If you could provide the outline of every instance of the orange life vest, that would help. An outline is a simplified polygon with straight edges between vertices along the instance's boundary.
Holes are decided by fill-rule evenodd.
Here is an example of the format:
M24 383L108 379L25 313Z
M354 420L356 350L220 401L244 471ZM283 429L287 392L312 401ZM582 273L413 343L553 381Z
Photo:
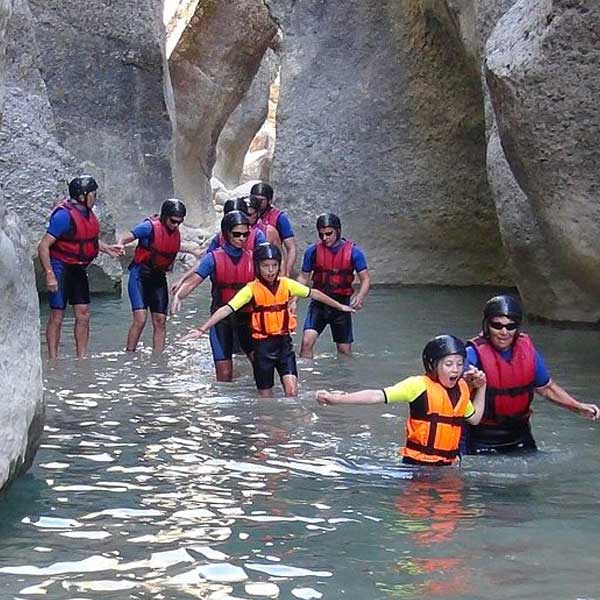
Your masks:
M427 376L423 376L426 388L425 409L418 408L413 402L410 406L410 415L407 421L407 439L405 447L401 449L401 454L414 460L425 463L433 463L443 462L450 464L458 457L462 427L467 406L470 399L470 393L467 383L461 378L458 383L459 399L454 407L447 390L439 383Z
M212 289L212 296L213 300L211 308L213 312L231 300L240 289L250 282L254 280L254 267L252 257L252 253L248 250L243 249L238 261L236 262L230 257L224 249L220 248L212 252L215 264L215 269L212 279L213 284ZM250 312L252 309L251 303L241 308L241 312Z
M342 247L335 252L328 248L322 242L316 243L316 253L313 267L312 280L315 288L324 292L329 295L350 297L353 293L352 285L354 278L354 270L352 264L352 256L353 242L349 240L344 240Z
M171 231L167 226L163 224L157 216L145 220L150 222L152 226L152 235L148 247L143 247L138 243L134 253L133 262L137 264L144 264L156 269L164 271L168 270L172 265L180 248L180 234L178 229Z
M520 332L512 348L512 358L508 361L503 359L499 352L494 349L487 339L482 336L469 340L469 344L475 348L480 361L480 368L485 372L487 381L485 404L485 409L480 426L503 427L528 422L530 415L530 406L535 392L535 348L529 336Z
M295 316L290 314L288 305L291 295L289 288L288 279L284 277L279 279L274 293L257 278L250 285L253 293L251 329L253 339L259 340L274 336L288 335L295 327Z
M50 247L50 256L56 258L67 264L88 266L99 253L99 235L100 225L92 210L87 210L87 217L78 209L75 203L65 200L53 209L51 216L59 209L67 210L72 220L73 227L70 233L60 237Z

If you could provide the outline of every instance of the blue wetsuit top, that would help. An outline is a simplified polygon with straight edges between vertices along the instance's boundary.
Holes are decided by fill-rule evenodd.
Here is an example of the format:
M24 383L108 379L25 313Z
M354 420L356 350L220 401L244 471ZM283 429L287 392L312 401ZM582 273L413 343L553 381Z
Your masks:
M220 234L217 233L212 239L206 251L208 255L208 253L217 249L220 247L219 240ZM258 230L255 237L254 247L258 246L258 245L267 241L265 236L262 231Z
M534 384L536 388L542 387L548 384L550 377L548 370L540 353L536 349L535 354L535 375ZM467 356L465 370L472 366L476 368L481 368L479 357L474 347L470 346L467 346ZM512 357L512 347L507 350L499 353L503 360L509 361Z
M144 220L144 221L131 230L131 234L138 240L138 243L141 247L148 248L152 239L153 231L152 224L148 220ZM141 262L140 264L132 262L129 266L129 270L140 269L142 266Z
M352 266L357 273L368 268L365 255L361 248L355 244L353 247L351 256ZM306 250L304 254L302 268L302 272L307 273L313 272L315 257L316 259L316 248L317 244L311 244ZM342 247L345 240L338 240L331 249L336 254Z
M288 238L294 237L294 233L291 224L287 215L285 212L281 212L277 220L276 224L276 228L282 241Z

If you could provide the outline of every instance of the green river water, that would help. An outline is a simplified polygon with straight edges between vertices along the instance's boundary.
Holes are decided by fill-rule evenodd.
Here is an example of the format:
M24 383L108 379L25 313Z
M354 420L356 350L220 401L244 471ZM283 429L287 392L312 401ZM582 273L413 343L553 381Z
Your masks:
M183 346L174 338L207 315L206 289L191 298L181 314L170 320L167 353L157 359L146 348L132 356L122 352L130 314L127 299L94 298L90 360L72 360L71 320L64 323L63 358L45 369L47 420L45 437L31 472L14 485L0 503L0 598L103 599L265 598L338 599L600 599L600 502L599 425L535 399L534 432L541 451L535 456L503 458L465 457L460 468L413 470L402 466L396 454L404 435L405 406L321 407L314 402L314 391L321 388L352 390L383 386L420 371L420 353L426 339L443 331L465 337L477 333L482 305L490 290L414 289L375 289L355 319L356 351L353 360L338 360L327 331L318 344L315 362L299 361L301 388L298 399L256 400L250 367L239 357L235 383L215 385L207 338ZM555 379L583 401L600 400L600 331L560 328L531 324L529 328Z

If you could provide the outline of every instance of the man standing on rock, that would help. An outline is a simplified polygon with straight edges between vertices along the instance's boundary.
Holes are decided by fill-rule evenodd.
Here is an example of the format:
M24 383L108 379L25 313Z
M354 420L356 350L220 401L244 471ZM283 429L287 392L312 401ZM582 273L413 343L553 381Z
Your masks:
M94 178L88 174L73 179L69 184L69 193L70 197L55 207L50 216L48 228L38 245L38 255L45 274L49 303L51 311L46 331L49 359L57 359L61 330L67 301L72 305L75 317L74 332L77 357L82 358L86 356L89 336L90 300L87 267L95 259L99 252L103 252L113 257L118 257L124 252L121 245L108 245L99 240L100 225L93 212L98 186Z
M297 252L295 239L293 230L287 214L274 206L272 204L273 197L274 193L273 189L269 184L261 182L253 185L250 191L250 202L260 202L260 218L264 224L272 226L276 228L282 241L285 255L285 259L282 265L281 275L285 277L289 277L293 269L296 259Z

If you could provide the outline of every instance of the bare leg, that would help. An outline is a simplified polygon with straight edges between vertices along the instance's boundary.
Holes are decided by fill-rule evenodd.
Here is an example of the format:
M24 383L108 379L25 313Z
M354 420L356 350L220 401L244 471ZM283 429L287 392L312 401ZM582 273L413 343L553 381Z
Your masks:
M316 330L310 329L306 329L303 333L302 341L301 346L300 356L304 358L313 358L313 350L319 335Z
M58 355L58 350L60 339L62 325L64 317L64 310L58 309L51 309L50 315L48 321L46 331L46 338L48 350L48 355L50 359L56 359Z
M215 361L216 380L220 382L228 382L232 381L233 377L233 363L231 359L226 359L224 360Z
M147 315L146 309L133 310L132 317L132 321L128 333L126 351L133 352L135 351L141 335L146 323Z
M351 356L352 354L352 347L351 343L338 343L336 344L338 353L347 356Z
M295 375L287 374L282 377L282 384L284 389L284 393L286 397L297 396L298 392L298 380Z
M82 358L86 357L89 337L90 311L88 304L78 304L73 306L75 318L74 333L77 357Z
M166 335L166 315L159 313L151 313L152 322L153 328L153 350L156 352L161 352L164 350Z

